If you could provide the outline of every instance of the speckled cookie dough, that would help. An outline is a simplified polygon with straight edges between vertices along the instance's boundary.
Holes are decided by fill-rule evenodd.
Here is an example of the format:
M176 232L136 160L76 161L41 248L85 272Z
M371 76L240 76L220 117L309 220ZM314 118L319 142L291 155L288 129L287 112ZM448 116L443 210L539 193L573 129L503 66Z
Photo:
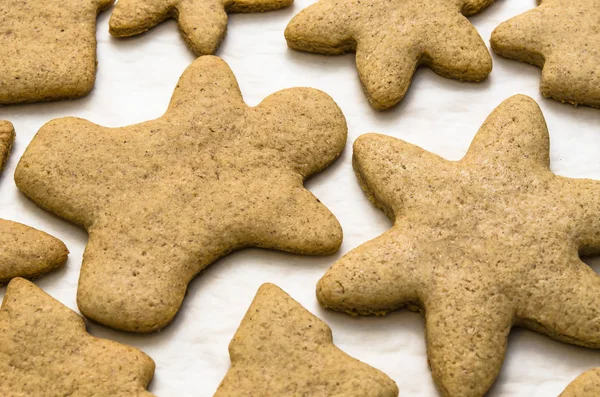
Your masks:
M217 50L225 35L227 28L227 13L244 13L273 11L292 5L293 0L119 0L113 12L109 22L110 32L114 37L126 37L135 35L145 32L168 18L175 18L178 22L180 31L186 43L196 56L214 54Z
M53 270L65 263L69 252L66 246L59 240L43 232L16 222L0 219L0 285L4 284L16 277L36 278Z
M15 137L15 133L13 125L7 121L0 120L0 173L2 172L5 164L7 160Z
M299 13L288 25L285 35L289 47L297 50L330 55L356 52L356 64L362 84L371 105L377 109L388 109L402 100L407 91L416 68L424 64L443 77L469 81L482 81L492 71L492 60L484 42L466 17L478 13L491 4L493 0L374 0L370 1L350 0L320 0Z
M538 7L505 22L496 28L492 34L491 44L494 51L505 57L529 63L542 68L542 73L540 89L543 95L565 103L586 105L600 108L600 0L543 0Z
M595 397L600 396L600 368L595 368L584 373L575 379L563 392L559 397Z
M406 306L424 311L429 362L434 380L444 396L461 397L483 396L496 378L504 360L509 332L514 324L530 328L560 341L600 349L600 278L578 255L600 253L600 181L560 177L550 171L548 131L541 110L531 98L519 95L508 99L492 112L475 137L465 157L459 161L448 161L404 141L378 134L363 135L354 142L353 164L360 183L370 200L394 221L394 226L381 236L360 246L335 263L318 284L317 297L325 307L354 314L383 314Z
M66 246L59 240L45 233L18 223L0 219L0 286L15 277L22 277L33 278L47 273L66 262L68 254ZM9 155L11 147L15 137L15 132L11 123L7 121L0 121L0 174L2 170Z
M91 91L94 85L96 70L96 18L98 13L112 4L113 0L70 0L52 1L30 0L1 0L0 5L0 105L77 98L85 95Z
M107 340L93 337L86 332L85 324L82 318L30 282L17 278L10 282L0 310L0 389L0 395L7 397L29 396L42 397L68 396L73 397L154 397L145 390L153 375L155 366L151 358L134 348Z
M160 329L170 322L180 307L188 284L198 273L219 258L234 250L252 246L281 250L299 254L324 255L337 252L342 240L342 230L337 220L319 200L303 187L303 180L326 167L340 155L346 143L347 128L344 116L334 101L321 91L308 88L293 88L274 93L253 109L244 103L235 77L225 62L216 57L206 56L198 59L183 73L166 113L158 119L122 128L106 128L75 118L56 119L45 125L34 138L18 165L15 176L18 187L40 206L87 229L89 240L84 256L78 291L78 305L83 314L107 326L135 332L150 332Z
M272 284L264 284L258 291L254 300L230 344L231 367L218 389L214 397L255 396L285 397L292 396L367 397L398 397L398 389L394 381L383 373L347 355L334 345L331 330L327 325L309 312L278 287Z

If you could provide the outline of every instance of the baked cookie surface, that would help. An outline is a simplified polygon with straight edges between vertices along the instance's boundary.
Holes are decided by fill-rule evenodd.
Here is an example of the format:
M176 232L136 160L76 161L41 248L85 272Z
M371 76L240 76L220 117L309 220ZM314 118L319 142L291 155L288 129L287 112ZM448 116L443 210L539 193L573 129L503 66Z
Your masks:
M337 220L319 200L303 187L303 180L324 168L337 158L345 146L347 131L344 115L331 98L317 89L293 88L274 93L253 109L245 105L234 76L227 64L217 57L207 56L198 59L182 74L166 114L156 120L121 128L105 128L77 118L57 119L42 127L23 155L15 173L16 185L36 203L61 217L83 226L89 233L89 241L84 255L78 290L78 305L84 315L111 327L138 332L156 331L169 323L180 307L188 284L193 277L217 259L234 250L251 246L281 250L301 254L331 254L340 247L343 232Z
M53 270L62 265L66 262L69 252L64 243L52 236L33 228L16 222L0 219L0 285L6 283L16 277L36 278Z
M119 0L112 14L109 24L111 34L116 37L126 37L135 35L145 32L168 18L173 18L177 20L183 38L188 46L197 56L214 54L218 48L225 35L227 28L227 13L239 13L262 12L277 10L291 5L294 0Z
M559 397L596 397L600 395L600 368L595 368L584 373L575 379L563 392Z
M292 20L286 29L285 36L289 47L297 50L330 55L356 52L356 64L361 82L371 105L377 109L388 109L402 100L408 89L417 66L426 65L440 76L469 81L482 81L492 71L492 61L485 44L475 29L465 16L476 14L493 2L493 0L376 0L371 1L349 0L321 0L302 11Z
M491 38L492 49L500 55L535 65L543 69L540 88L543 95L562 102L600 107L600 0L543 0L538 7L502 23L494 31Z
M112 4L114 0L66 0L62 1L20 0L1 0L0 5L0 105L9 104L78 98L90 92L94 85L96 70L96 18L98 13Z
M7 160L15 138L15 131L13 126L10 122L6 121L0 120L0 173L2 172L5 164Z
M467 154L459 161L448 161L404 141L377 134L362 135L354 144L353 164L360 183L371 201L396 222L389 231L355 249L334 264L317 285L318 300L326 307L355 314L382 314L406 306L421 309L425 314L428 357L434 379L443 395L459 397L483 396L494 381L503 363L510 328L515 324L540 332L560 341L600 349L600 277L580 259L578 254L594 254L600 251L600 181L559 177L549 170L549 137L544 118L537 104L527 96L514 96L504 102L491 113L475 137Z
M214 396L219 397L246 396L264 396L279 397L302 396L357 397L398 397L398 389L394 381L378 370L349 356L334 345L331 330L326 324L309 312L278 287L272 284L264 284L259 290L230 344L231 367Z
M27 396L44 397L66 396L75 397L153 397L145 389L152 378L155 365L151 358L134 348L91 336L86 331L84 319L28 281L16 277L8 286L0 312L0 395L7 397Z
M51 271L66 262L68 254L66 246L59 240L43 232L16 222L0 219L0 284L4 284L15 277L22 277L33 278ZM15 132L13 126L9 121L0 121L0 174L8 157L15 137Z

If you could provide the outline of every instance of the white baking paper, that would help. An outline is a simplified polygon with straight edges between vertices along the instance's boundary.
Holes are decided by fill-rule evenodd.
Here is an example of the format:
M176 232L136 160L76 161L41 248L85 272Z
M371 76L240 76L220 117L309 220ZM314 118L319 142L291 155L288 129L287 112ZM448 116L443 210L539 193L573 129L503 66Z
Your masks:
M513 94L524 93L537 100L544 112L550 130L552 168L559 175L600 179L600 110L566 105L542 97L538 90L540 69L494 55L494 71L484 83L464 83L439 77L426 68L419 69L406 98L391 111L381 112L370 109L358 81L353 55L334 57L300 53L288 49L282 32L291 18L314 0L298 0L290 9L262 14L230 15L228 35L217 53L233 68L247 103L253 106L275 91L297 85L319 88L333 97L345 113L349 129L348 145L342 157L325 171L309 180L306 186L338 217L344 229L344 243L339 253L329 257L306 257L255 249L246 249L218 261L191 283L183 307L173 323L158 334L146 335L127 334L89 323L90 333L141 348L157 362L156 375L149 389L159 397L211 397L229 367L228 344L261 283L274 282L332 327L336 345L351 355L387 373L397 382L402 397L428 397L438 395L427 366L422 317L407 311L399 311L382 318L355 318L320 308L315 297L315 283L338 257L388 229L392 223L367 201L354 176L351 165L351 144L360 134L374 131L406 140L449 159L461 159L484 119L499 103ZM17 130L16 144L0 182L0 217L22 222L53 234L65 242L71 252L66 267L35 281L39 286L66 305L76 310L76 287L87 233L39 208L18 191L12 179L16 164L32 137L43 124L55 117L78 116L106 126L119 127L159 117L165 110L180 75L194 58L185 46L174 21L166 22L142 35L127 39L114 39L108 34L108 10L98 20L98 74L94 91L81 100L19 106L0 107L0 119L12 120ZM512 332L504 367L489 396L532 397L557 396L570 381L585 370L600 365L600 352L559 343L530 331L516 329ZM536 0L499 0L480 15L471 18L487 44L494 26L537 5ZM600 260L589 259L588 263L600 270Z

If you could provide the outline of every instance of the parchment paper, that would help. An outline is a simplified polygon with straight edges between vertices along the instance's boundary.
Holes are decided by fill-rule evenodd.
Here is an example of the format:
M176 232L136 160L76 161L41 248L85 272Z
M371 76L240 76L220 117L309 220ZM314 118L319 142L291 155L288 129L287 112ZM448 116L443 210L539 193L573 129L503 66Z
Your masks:
M151 335L134 335L111 330L96 324L88 324L91 334L139 347L157 362L155 378L149 389L158 396L211 397L229 367L228 344L260 284L274 282L331 326L337 345L349 354L386 372L398 383L401 397L426 397L438 395L427 367L422 317L404 310L379 318L354 318L320 308L315 297L315 284L337 257L385 231L392 223L368 201L358 185L351 167L351 144L361 133L380 132L408 141L449 159L461 159L484 118L503 100L518 92L534 97L542 107L550 130L552 168L559 175L600 179L600 110L574 107L543 98L538 89L540 69L494 56L494 69L488 80L479 84L463 83L439 77L426 68L419 69L404 101L389 112L376 112L369 107L358 80L353 55L328 57L289 51L282 33L290 18L314 0L296 0L296 5L286 10L262 14L230 15L228 34L218 53L230 65L236 75L247 103L254 106L273 92L291 86L309 86L328 92L343 109L349 125L349 141L343 156L326 171L311 179L306 186L337 215L344 229L344 243L339 253L329 257L306 257L255 249L240 251L217 262L192 282L185 302L175 321L161 332ZM0 107L0 119L12 120L17 130L17 141L0 183L0 216L39 228L65 241L71 253L65 268L37 280L36 284L68 306L76 310L76 286L87 234L78 228L38 208L18 191L12 179L16 164L34 134L46 122L56 117L78 116L106 126L123 126L159 117L165 111L178 78L194 58L183 43L174 21L166 22L142 35L127 39L113 39L108 33L109 10L98 19L98 54L99 68L95 90L84 99L46 104ZM600 352L567 345L523 329L512 331L506 361L490 396L533 397L557 396L570 381L585 370L600 365ZM494 26L537 5L536 0L500 0L472 20L487 44ZM589 259L588 263L600 270L600 260Z

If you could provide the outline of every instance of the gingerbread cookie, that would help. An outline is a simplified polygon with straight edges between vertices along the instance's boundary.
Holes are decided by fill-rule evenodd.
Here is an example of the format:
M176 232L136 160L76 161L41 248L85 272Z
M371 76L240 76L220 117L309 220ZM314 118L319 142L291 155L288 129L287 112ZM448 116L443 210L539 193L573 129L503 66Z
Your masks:
M407 306L424 311L429 360L434 379L444 396L471 397L484 395L497 376L502 364L511 327L516 324L545 334L560 341L600 349L600 277L580 259L578 254L600 253L600 181L557 177L549 168L549 138L544 118L537 104L529 97L518 95L503 102L487 119L476 136L466 156L461 161L448 161L403 141L378 134L362 135L354 144L353 164L359 180L371 201L395 221L394 226L381 236L353 250L336 263L318 283L317 297L325 307L356 314L382 314Z
M277 10L291 5L294 0L119 0L113 12L109 22L110 32L114 37L127 37L142 33L157 25L169 17L177 19L181 33L187 44L196 56L214 54L224 37L227 29L227 13L239 13L262 12Z
M35 278L52 271L66 262L69 251L61 241L39 230L11 221L0 219L0 286L15 277Z
M15 132L13 126L10 122L6 121L0 120L0 174L3 169L11 149L15 136Z
M330 55L356 52L356 63L360 78L370 103L375 109L388 109L403 100L417 66L424 64L443 77L469 81L481 81L492 71L492 63L490 55L482 39L465 16L476 14L493 2L493 0L428 0L416 2L407 0L374 0L370 1L350 0L320 0L298 14L290 23L284 33L289 47L297 50Z
M83 226L89 231L89 242L84 255L78 293L78 305L84 315L111 327L138 332L155 331L167 325L178 311L190 280L212 262L233 250L253 246L304 254L326 255L337 251L342 241L342 230L336 219L319 200L303 187L304 179L326 167L338 157L345 145L347 130L344 115L331 98L316 89L294 88L277 92L252 109L245 104L234 76L223 60L207 55L198 59L184 72L176 88L168 111L159 119L122 128L105 128L81 119L67 118L51 121L38 132L19 163L15 176L18 187L38 204L61 217Z
M559 397L596 397L600 395L600 368L596 368L586 372L575 379L563 392Z
M9 283L0 312L0 396L24 396L47 397L65 396L76 397L153 397L145 390L153 376L155 366L152 359L137 349L111 341L93 337L86 332L85 323L80 316L51 297L33 284L19 277Z
M264 284L258 291L229 347L231 359L231 368L217 390L215 397L243 396L260 396L283 397L291 396L398 397L398 389L394 381L380 371L349 356L334 345L331 330L326 324L309 312L278 287L272 284Z
M98 13L112 4L113 0L65 0L60 2L11 0L1 0L0 5L0 105L8 104L78 98L90 92L94 85L96 69L96 18Z
M600 0L543 0L538 7L505 22L495 29L491 37L491 44L494 51L500 55L535 65L543 69L540 88L543 95L565 103L577 104L600 107L600 29Z
M0 219L0 284L4 284L14 277L26 277L31 278L39 276L48 272L65 263L68 255L68 251L65 245L59 240L45 233L18 223ZM0 121L0 172L1 172L9 154L15 135L14 129L11 123L7 121Z

